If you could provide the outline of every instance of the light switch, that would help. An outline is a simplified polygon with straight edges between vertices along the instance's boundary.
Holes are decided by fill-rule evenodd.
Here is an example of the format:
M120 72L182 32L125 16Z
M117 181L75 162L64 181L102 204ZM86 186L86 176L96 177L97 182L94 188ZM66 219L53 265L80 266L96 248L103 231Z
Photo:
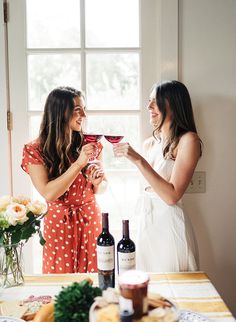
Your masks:
M206 172L204 171L195 171L188 187L186 191L186 193L205 193L206 191Z

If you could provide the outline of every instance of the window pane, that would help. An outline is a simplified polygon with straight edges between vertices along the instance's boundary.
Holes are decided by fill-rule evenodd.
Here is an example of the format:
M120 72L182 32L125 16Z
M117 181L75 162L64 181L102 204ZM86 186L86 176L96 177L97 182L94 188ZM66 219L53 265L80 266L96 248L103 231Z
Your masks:
M86 47L139 47L139 0L85 0L86 8L86 28L85 26L86 34Z
M136 169L132 171L120 172L106 172L108 183L108 188L104 194L97 194L96 197L103 212L109 212L109 216L111 231L117 241L122 238L121 234L122 228L122 219L130 219L130 230L134 231L137 227L138 218L137 217L137 210L136 208L138 196L140 196L140 177ZM114 235L114 230L118 230L118 235ZM131 233L132 237L130 238L134 239L133 233Z
M75 0L27 0L27 42L28 48L66 48L80 47L80 0Z
M58 86L71 86L80 89L81 85L81 75L80 54L41 54L39 55L28 55L28 69L29 103L29 110L43 110L45 102L47 96L51 90Z
M115 115L109 116L107 115L103 116L99 116L89 115L87 119L87 126L86 131L93 133L98 133L114 135L120 135L124 136L122 142L129 142L135 148L139 149L139 132L140 134L139 125L139 117L131 115ZM117 158L119 162L115 161L113 153L112 144L108 142L104 137L101 142L104 145L103 154L104 167L107 169L130 169L134 168L133 164L125 158Z
M29 137L30 141L35 139L38 138L39 133L39 129L42 117L42 115L33 115L35 116L30 116L29 123Z
M123 54L100 54L88 54L86 62L87 70L87 102L90 109L131 109L131 110L139 108L139 54L135 53Z

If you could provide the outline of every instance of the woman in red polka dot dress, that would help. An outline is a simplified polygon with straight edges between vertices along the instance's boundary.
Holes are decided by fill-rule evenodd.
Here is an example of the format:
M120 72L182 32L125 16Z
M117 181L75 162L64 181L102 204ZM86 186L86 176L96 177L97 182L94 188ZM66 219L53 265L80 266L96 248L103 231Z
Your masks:
M69 87L60 87L53 90L49 95L46 102L38 139L25 145L23 152L22 168L29 174L35 187L46 200L48 205L48 213L44 220L44 236L46 240L43 251L43 273L62 273L97 272L96 245L96 240L101 228L101 213L96 201L95 194L104 187L105 179L101 166L90 166L89 171L85 170L89 160L95 156L101 160L102 145L98 143L91 143L83 145L82 122L86 116L84 98L81 92Z

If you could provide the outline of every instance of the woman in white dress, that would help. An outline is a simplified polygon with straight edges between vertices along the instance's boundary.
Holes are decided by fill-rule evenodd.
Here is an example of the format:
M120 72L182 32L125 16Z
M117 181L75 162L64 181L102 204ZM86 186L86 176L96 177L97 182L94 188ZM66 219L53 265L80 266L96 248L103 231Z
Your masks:
M201 142L196 129L190 96L185 85L177 81L168 81L154 86L150 96L148 107L151 122L154 127L153 136L144 143L145 153L145 158L138 153L127 143L119 143L114 146L114 153L118 156L124 156L134 163L148 183L140 200L139 208L140 212L140 220L137 239L137 268L147 271L166 272L193 271L198 270L198 250L191 224L184 210L181 199L189 184L201 154Z

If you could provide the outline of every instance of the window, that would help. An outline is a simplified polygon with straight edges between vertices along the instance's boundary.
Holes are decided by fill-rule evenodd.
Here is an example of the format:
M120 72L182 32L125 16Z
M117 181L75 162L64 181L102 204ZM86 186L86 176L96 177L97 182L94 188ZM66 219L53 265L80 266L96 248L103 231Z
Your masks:
M150 87L156 80L156 48L151 39L143 36L148 34L155 35L155 1L150 4L143 0L40 0L25 0L23 5L12 0L11 21L9 25L9 54L11 81L11 99L14 123L13 128L13 163L14 194L23 193L32 194L35 199L38 195L30 184L29 179L20 169L21 156L23 144L37 137L40 122L45 100L49 92L57 86L66 85L81 89L86 93L87 107L88 111L87 130L107 134L120 134L139 151L141 147L141 141L152 131L143 124L148 124L148 116L143 106L148 97ZM106 193L98 197L102 210L110 213L111 228L115 236L120 237L122 216L131 219L131 228L136 228L135 208L136 200L139 193L139 184L140 178L135 167L126 159L117 164L113 157L112 145L102 138L104 165L109 182L109 187ZM38 264L34 264L29 270L39 272ZM144 70L151 71L144 74Z

